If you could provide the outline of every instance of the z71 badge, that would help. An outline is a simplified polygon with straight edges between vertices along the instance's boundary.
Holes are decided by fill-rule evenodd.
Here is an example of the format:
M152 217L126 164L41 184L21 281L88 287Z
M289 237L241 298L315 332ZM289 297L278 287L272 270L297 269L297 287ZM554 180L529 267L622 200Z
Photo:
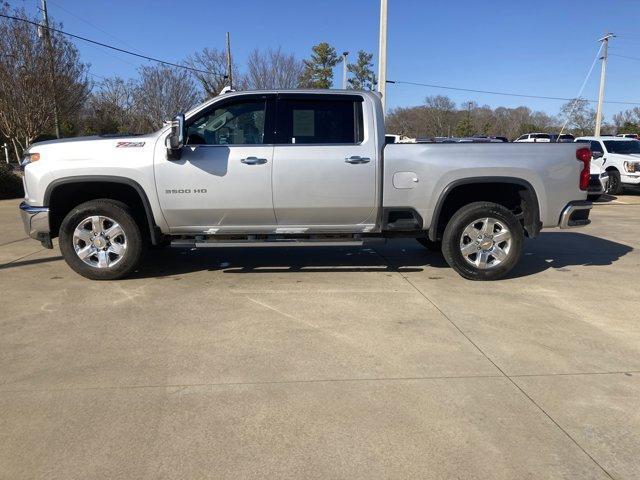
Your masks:
M143 147L145 144L145 142L117 142L116 148L130 148Z

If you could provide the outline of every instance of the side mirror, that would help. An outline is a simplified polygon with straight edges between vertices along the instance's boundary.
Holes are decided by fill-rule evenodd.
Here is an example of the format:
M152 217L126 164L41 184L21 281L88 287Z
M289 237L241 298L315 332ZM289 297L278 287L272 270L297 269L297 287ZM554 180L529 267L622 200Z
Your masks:
M166 140L167 156L168 160L178 160L181 158L182 148L184 146L185 136L185 119L184 114L178 114L171 123L171 131Z
M592 157L593 159L597 159L603 157L603 152L597 151L592 151Z

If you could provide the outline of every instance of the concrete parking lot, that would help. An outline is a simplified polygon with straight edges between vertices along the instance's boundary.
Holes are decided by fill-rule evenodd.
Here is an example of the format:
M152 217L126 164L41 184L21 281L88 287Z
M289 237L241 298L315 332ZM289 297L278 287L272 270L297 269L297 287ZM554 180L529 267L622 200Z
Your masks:
M175 478L287 478L640 479L640 195L629 195L595 206L590 227L571 231L550 230L527 244L524 259L508 280L490 283L467 282L448 269L439 255L425 251L415 241L395 241L375 249L341 248L171 250L151 252L135 278L114 282L91 282L76 275L63 263L58 249L44 251L37 242L25 239L16 209L18 201L0 201L0 479Z

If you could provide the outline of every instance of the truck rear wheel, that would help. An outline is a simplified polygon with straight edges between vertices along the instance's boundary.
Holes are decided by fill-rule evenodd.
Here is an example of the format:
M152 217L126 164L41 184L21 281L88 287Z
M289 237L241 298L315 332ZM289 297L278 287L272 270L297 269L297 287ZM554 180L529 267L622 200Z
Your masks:
M496 280L505 276L518 262L522 254L524 239L524 234L522 226L514 214L504 207L498 204L487 202L475 202L463 207L456 212L449 221L444 231L442 252L447 263L463 277L472 280Z
M122 202L106 199L99 199L86 202L72 209L63 220L60 228L59 241L61 252L68 265L80 275L93 280L110 280L124 278L134 270L142 257L144 245L142 234L129 208Z

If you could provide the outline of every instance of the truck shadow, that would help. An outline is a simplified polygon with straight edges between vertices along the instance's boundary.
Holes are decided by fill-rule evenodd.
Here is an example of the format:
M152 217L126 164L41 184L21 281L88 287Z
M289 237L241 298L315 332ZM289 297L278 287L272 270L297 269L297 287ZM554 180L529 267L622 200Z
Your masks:
M337 274L348 272L420 272L428 268L449 268L439 252L429 252L412 239L389 240L386 245L373 248L359 247L262 247L240 248L168 249L151 251L133 278L158 278L200 271L222 271L228 274L250 274L255 273L268 274L328 272ZM550 268L563 269L575 266L609 266L634 249L627 245L581 233L567 232L550 232L541 234L537 240L526 241L523 259L506 278L516 278L535 274Z
M516 278L535 274L551 268L568 271L575 266L604 266L611 265L625 255L633 250L631 246L582 233L555 231L550 232L544 232L534 240L526 240L524 253L520 262L506 278Z

